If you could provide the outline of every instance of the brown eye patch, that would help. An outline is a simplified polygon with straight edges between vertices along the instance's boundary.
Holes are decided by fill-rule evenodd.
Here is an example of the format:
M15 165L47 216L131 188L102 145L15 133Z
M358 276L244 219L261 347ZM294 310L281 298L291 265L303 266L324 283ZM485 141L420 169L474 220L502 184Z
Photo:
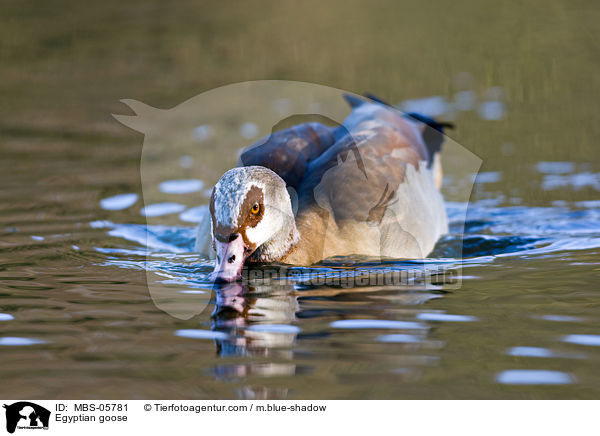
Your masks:
M255 186L252 186L248 192L241 208L238 222L242 222L242 227L255 227L262 218L264 211L264 198L262 189Z

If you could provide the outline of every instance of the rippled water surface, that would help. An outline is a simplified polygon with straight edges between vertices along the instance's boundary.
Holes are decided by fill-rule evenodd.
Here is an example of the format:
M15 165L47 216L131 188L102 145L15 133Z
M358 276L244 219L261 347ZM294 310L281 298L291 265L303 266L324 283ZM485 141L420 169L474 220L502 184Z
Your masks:
M444 398L600 398L600 177L597 114L597 47L592 32L597 21L592 11L551 0L548 7L496 7L477 12L471 1L455 5L450 15L434 10L347 10L348 19L338 20L341 4L307 20L293 18L311 12L270 5L275 19L267 25L279 37L265 37L262 14L240 6L234 15L217 5L210 21L186 3L168 13L156 4L123 6L109 1L90 7L46 7L34 10L8 1L1 19L5 61L0 73L4 112L0 125L0 396L14 398L154 398L225 399L234 398L327 399ZM228 120L230 134L240 139L227 154L206 148L206 177L198 178L188 170L199 161L188 155L174 155L179 173L167 178L158 173L151 185L160 201L146 203L140 180L141 137L109 116L127 111L118 101L131 96L168 108L212 87L237 81L280 77L312 81L361 92L365 88L398 103L403 109L421 111L456 122L458 129L450 136L484 160L469 203L457 198L457 175L446 173L444 191L452 229L427 260L410 262L340 259L310 268L286 269L290 280L251 281L214 288L206 279L211 262L193 253L194 229L204 210L212 182L235 161L235 150L255 139L259 131L253 119ZM350 277L418 269L425 275L402 285L347 286L320 280L343 273ZM201 119L189 139L204 144L221 133ZM333 23L353 23L351 32L323 38ZM438 268L453 271L460 287L435 276ZM273 109L285 112L287 101L274 100ZM231 108L225 103L214 110L226 114ZM317 27L307 34L306 21Z
M186 222L185 206L156 205L155 210L180 216L180 225L149 226L136 222L144 211L133 193L97 199L91 211L76 207L91 201L89 192L49 176L39 190L15 185L4 197L12 202L3 209L1 338L5 391L34 397L307 398L499 398L594 397L599 393L600 329L596 283L600 242L600 208L596 201L559 201L547 206L512 205L490 197L469 204L464 241L454 232L443 239L427 262L330 262L310 269L294 268L293 280L232 284L215 287L205 279L212 263L192 253L195 223ZM421 281L400 285L350 287L334 283L314 284L310 280L343 270L359 277L366 269L407 270L417 265L425 269L441 265L459 271L462 287ZM170 291L154 304L145 282L153 277ZM467 204L447 202L452 232L463 223L456 218ZM172 181L162 186L191 195L198 183ZM530 168L531 178L546 179L539 166ZM70 204L55 201L58 195L71 200ZM483 198L485 184L476 185ZM571 178L581 177L573 167ZM457 258L463 246L464 260Z

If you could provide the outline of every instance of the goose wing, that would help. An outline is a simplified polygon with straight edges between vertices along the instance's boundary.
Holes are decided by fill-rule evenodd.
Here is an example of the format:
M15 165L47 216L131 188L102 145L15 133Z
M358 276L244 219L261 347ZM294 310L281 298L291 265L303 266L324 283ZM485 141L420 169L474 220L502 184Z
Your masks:
M406 119L398 112L378 104L368 103L354 110L344 123L348 133L325 150L321 155L309 162L302 181L298 189L300 208L309 206L312 201L333 213L336 221L352 220L359 221L380 221L388 205L394 198L400 185L404 182L409 165L418 170L420 162L429 160L428 152L417 125Z
M240 165L244 166L259 165L270 169L276 173L285 181L287 185L297 189L301 183L310 162L319 156L335 142L335 128L316 122L309 122L290 127L282 130L276 131L260 140L245 150L240 157Z
M296 222L302 238L298 247L284 261L290 263L310 264L331 256L358 254L399 258L422 258L430 252L439 236L447 231L446 217L442 198L434 183L433 169L429 168L430 154L423 137L421 123L413 121L397 111L379 104L368 103L356 108L344 122L347 133L309 163L297 192L299 204Z

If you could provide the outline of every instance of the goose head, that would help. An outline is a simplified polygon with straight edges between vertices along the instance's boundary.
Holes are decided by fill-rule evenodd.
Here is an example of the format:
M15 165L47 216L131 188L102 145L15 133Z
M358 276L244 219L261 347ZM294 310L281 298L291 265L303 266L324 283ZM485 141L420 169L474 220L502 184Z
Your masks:
M210 200L211 230L216 259L214 270L209 276L210 280L230 282L240 279L243 266L247 262L270 262L279 260L289 252L300 238L296 227L290 198L284 181L272 170L260 166L234 167L223 175L213 189Z

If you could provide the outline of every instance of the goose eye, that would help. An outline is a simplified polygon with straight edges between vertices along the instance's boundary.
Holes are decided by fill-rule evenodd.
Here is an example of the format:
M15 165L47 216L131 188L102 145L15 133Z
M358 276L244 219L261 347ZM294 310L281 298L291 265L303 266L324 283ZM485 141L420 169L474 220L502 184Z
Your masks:
M257 215L259 213L260 209L260 204L258 203L254 203L254 205L252 207L250 212L254 215Z

